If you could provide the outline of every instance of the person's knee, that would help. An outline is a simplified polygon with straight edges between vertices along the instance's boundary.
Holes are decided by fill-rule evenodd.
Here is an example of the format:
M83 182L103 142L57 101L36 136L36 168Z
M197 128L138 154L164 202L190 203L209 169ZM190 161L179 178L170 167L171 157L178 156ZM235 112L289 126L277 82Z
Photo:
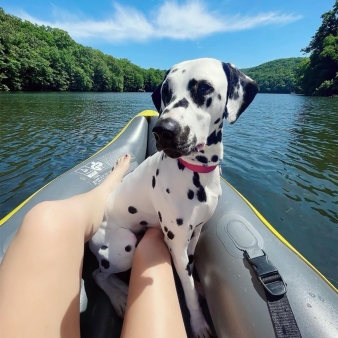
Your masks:
M58 201L45 201L37 204L26 214L20 227L20 230L31 231L39 231L47 229L46 225L51 223L50 221L56 219L60 214L58 210Z
M156 261L156 263L165 262L170 262L170 254L166 245L164 242L164 236L161 229L155 228L149 228L141 240L137 247L135 251L135 255L134 260L141 261L146 265L153 265Z

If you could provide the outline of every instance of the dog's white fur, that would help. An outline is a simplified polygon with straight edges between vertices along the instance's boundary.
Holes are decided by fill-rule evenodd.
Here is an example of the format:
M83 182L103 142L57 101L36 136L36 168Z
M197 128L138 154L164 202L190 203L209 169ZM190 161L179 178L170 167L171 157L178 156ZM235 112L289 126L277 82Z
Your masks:
M193 268L193 256L202 226L212 216L221 192L219 170L199 174L181 165L176 158L180 157L190 164L205 166L217 165L223 157L222 130L224 117L232 124L253 99L257 91L257 87L252 80L239 71L232 64L226 64L214 59L198 59L180 63L171 68L162 84L153 94L153 100L161 115L153 130L156 135L158 152L146 160L134 171L124 178L122 182L109 196L102 225L90 242L90 247L100 263L100 268L94 272L94 278L100 286L108 295L117 313L122 316L125 310L127 290L127 286L112 274L128 270L131 266L137 240L135 234L147 227L161 227L165 236L165 241L170 251L184 290L187 305L190 312L192 329L196 337L208 337L210 330L201 311L191 272Z

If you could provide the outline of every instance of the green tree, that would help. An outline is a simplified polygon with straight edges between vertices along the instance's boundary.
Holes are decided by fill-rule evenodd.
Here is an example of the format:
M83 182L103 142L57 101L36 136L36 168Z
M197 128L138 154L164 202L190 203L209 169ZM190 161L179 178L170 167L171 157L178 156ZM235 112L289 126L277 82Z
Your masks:
M332 10L325 13L321 16L322 20L322 24L321 25L307 47L301 50L305 53L311 53L308 62L301 64L299 69L297 72L299 78L298 81L299 88L307 95L318 95L327 96L335 94L338 94L337 86L338 68L338 0L336 0Z
M249 68L245 69L241 69L244 73L254 79L257 83L260 89L260 93L285 93L296 92L298 91L297 84L297 77L296 73L300 64L303 62L304 58L287 58L285 59L280 59L264 63L256 67Z
M125 59L119 60L94 49L77 44L66 31L48 26L39 26L7 14L0 7L0 90L19 90L94 91L136 91L147 88L149 91L162 81L163 70L151 70L148 77L148 71L137 66ZM147 86L144 79L148 79Z

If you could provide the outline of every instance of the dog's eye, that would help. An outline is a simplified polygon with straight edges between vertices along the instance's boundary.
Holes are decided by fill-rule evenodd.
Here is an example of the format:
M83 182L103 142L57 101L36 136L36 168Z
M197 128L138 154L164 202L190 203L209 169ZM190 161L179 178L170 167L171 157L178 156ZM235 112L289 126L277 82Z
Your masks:
M201 95L205 95L210 93L214 90L213 89L210 85L206 83L203 83L198 86L198 94Z

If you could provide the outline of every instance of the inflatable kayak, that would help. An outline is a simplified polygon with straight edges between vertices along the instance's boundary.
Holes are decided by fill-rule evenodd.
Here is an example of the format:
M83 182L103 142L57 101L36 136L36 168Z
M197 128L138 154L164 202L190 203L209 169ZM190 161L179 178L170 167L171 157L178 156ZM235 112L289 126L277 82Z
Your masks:
M205 298L202 303L207 318L217 337L253 338L281 337L273 317L278 317L271 295L287 297L290 307L277 310L292 313L297 326L302 337L338 337L338 299L337 290L269 224L249 202L227 182L222 178L222 196L212 217L204 226L195 252L196 272L204 290ZM133 170L145 159L156 151L154 138L151 131L158 118L158 113L147 109L134 117L110 143L85 161L58 177L36 192L0 221L0 261L26 213L35 205L41 201L67 198L76 194L83 193L100 184L108 174L119 156L130 153L132 160L129 171ZM86 248L81 288L80 304L81 337L119 337L123 322L116 316L108 298L92 279L91 273L98 266L95 258ZM185 306L183 294L178 281L177 285L182 312L186 325L188 336L192 335L189 328L189 315ZM265 276L275 276L273 280ZM286 337L295 337L300 335L289 335Z

